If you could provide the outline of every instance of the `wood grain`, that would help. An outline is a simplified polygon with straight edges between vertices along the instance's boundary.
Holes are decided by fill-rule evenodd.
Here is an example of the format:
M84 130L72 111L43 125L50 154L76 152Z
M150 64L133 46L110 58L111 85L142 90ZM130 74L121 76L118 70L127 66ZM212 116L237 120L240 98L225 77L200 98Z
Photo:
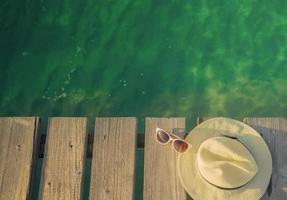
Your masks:
M265 140L271 152L272 157L273 161L273 168L271 181L266 193L263 199L278 200L287 199L287 119L283 118L247 118L243 121L252 127L260 133Z
M91 179L89 199L100 200L110 200L114 199L119 200L132 200L134 195L135 161L136 137L136 118L97 118L95 124L95 130L93 151Z
M157 127L161 128L165 130L169 131L173 130L173 133L183 137L185 130L185 118L146 118L145 140L144 165L144 200L157 200L161 199L168 200L186 200L186 194L181 184L176 171L176 159L177 155L172 146L170 145L162 145L157 143L155 139L155 131Z
M44 158L45 145L46 141L46 134L41 134L40 137L40 145L39 149L38 158ZM88 134L88 137L87 158L91 158L92 157L93 145L94 138L94 134ZM137 148L139 149L143 149L144 147L144 137L145 135L141 133L138 133L137 136Z
M35 117L16 117L10 118L0 118L0 199L3 200L28 199L31 194L32 173L34 168L35 160L35 156L37 152L37 146L38 126L39 118Z
M87 131L86 133L87 122L87 118L49 118L47 141L45 148L45 156L43 165L41 185L41 189L39 198L42 199L52 200L65 199L70 200L77 199L77 200L82 198L82 191L85 159L87 139Z

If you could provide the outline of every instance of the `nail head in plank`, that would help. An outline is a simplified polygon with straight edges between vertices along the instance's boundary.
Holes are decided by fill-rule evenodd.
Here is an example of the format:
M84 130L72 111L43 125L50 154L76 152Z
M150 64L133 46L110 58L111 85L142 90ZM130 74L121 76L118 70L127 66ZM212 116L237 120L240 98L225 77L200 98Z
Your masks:
M61 118L49 118L47 139L45 147L45 156L43 166L40 195L40 199L70 199L68 200L78 199L77 200L82 198L84 168L87 139L87 118Z
M272 157L273 161L273 166L271 182L268 189L265 195L266 200L266 196L273 200L282 199L287 199L287 150L286 152L287 146L287 118L245 118L243 121L252 127L260 133L265 140L271 152Z
M155 137L155 131L157 127L161 128L168 131L175 130L172 132L182 137L183 137L185 132L185 118L146 118L145 141L144 164L144 200L156 200L160 199L171 200L186 200L186 194L180 182L176 169L176 160L177 156L171 145L161 145L156 142Z
M39 117L1 117L0 120L0 199L10 200L19 199L28 199L31 194L32 177L32 173L35 166L35 162L37 146L38 127Z
M91 179L89 198L97 200L115 199L132 200L134 195L133 193L134 189L135 167L136 132L136 118L96 118L93 151Z

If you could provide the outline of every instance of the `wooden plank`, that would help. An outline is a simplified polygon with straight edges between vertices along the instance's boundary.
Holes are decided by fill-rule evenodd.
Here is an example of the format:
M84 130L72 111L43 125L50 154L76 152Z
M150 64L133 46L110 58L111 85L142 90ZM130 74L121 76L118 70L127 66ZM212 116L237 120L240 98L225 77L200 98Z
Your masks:
M46 141L46 134L41 134L40 137L40 145L39 149L38 158L44 158L45 145ZM91 158L92 157L93 145L94 138L94 134L88 134L88 137L87 158ZM139 149L143 149L144 147L144 137L145 135L141 133L138 133L137 136L137 148Z
M184 136L185 122L185 118L146 118L145 140L144 165L144 200L156 200L160 199L169 200L186 200L186 194L183 188L177 175L176 168L176 158L177 156L171 145L162 145L158 144L155 140L155 131L157 127L170 131L173 130L173 134L174 133L182 137Z
M136 135L136 118L97 118L95 124L95 128L93 152L91 179L89 199L102 200L117 199L128 200L132 200L134 195L135 161Z
M35 166L35 157L37 149L38 139L38 129L39 117L17 117L9 118L1 117L0 120L0 199L7 200L22 199L26 199L30 198L31 192L32 182L33 178L32 173Z
M86 129L87 125L87 118L50 118L49 121L48 128L47 143L45 147L45 155L42 172L41 188L39 196L40 199L65 199L70 200L77 199L77 200L82 198L84 167L86 153L87 135Z
M265 195L263 199L273 199L271 200L287 199L287 153L286 149L287 149L287 118L247 118L243 120L245 122L259 132L265 140L271 152L273 163L272 179Z

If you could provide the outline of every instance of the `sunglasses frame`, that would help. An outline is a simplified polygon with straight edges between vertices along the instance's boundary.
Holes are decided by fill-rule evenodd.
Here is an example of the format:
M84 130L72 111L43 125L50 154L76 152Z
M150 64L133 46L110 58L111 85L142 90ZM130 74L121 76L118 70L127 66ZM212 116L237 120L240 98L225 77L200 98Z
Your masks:
M192 145L190 143L176 135L172 133L170 133L160 128L156 128L156 131L155 138L158 143L162 145L166 145L170 143L171 141L172 143L173 149L178 153L185 153ZM174 143L176 141L181 141L187 144L188 145L187 149L183 152L179 152L181 151L176 150ZM161 131L165 133L169 136L169 140L165 143L160 142L157 137L158 133L158 131Z

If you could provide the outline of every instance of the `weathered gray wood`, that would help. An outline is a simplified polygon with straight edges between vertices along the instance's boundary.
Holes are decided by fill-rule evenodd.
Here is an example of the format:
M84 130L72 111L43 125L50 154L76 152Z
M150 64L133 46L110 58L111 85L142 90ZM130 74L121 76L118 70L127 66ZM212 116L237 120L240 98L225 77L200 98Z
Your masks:
M65 199L70 200L77 199L77 200L82 198L82 192L85 158L87 139L87 131L86 133L87 122L87 118L49 118L47 141L45 148L45 156L43 166L41 185L41 189L39 198L51 200L60 199Z
M40 137L40 145L39 149L38 158L43 158L44 156L44 152L45 148L44 148L46 141L46 134L41 134ZM88 137L87 158L91 158L92 157L93 145L94 138L94 134L88 134ZM143 149L144 147L144 137L145 135L141 133L138 133L137 136L137 148L139 149Z
M114 199L125 200L132 200L134 195L135 161L136 137L136 118L96 118L93 152L92 167L89 199L102 200L110 200Z
M287 199L287 119L283 118L247 118L243 121L245 122L259 132L265 140L271 152L272 157L273 161L273 166L272 177L271 182L268 188L267 192L264 197L265 199L276 200Z
M0 118L0 199L3 200L28 199L31 194L32 174L34 167L35 160L35 156L37 152L37 146L38 126L39 118L35 117L16 117L10 118Z
M186 194L183 188L177 175L176 168L176 153L171 145L162 145L157 143L155 139L155 131L157 127L164 129L168 131L175 130L172 132L180 136L184 136L185 122L185 118L146 118L145 140L144 165L144 200L157 200L161 199L168 200L186 200Z

